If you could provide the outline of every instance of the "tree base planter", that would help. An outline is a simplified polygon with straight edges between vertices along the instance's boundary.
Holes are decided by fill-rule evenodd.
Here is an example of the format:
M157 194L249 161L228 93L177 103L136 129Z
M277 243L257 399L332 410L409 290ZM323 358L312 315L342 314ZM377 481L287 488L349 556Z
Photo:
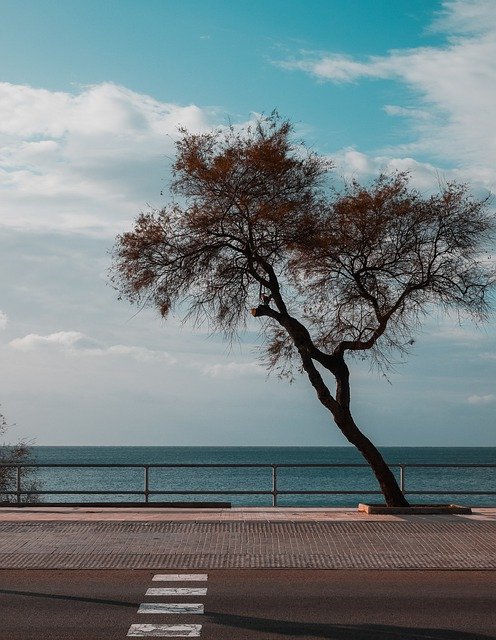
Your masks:
M406 507L391 507L381 504L370 504L360 503L358 506L358 511L368 514L399 515L433 515L452 514L459 515L472 513L471 508L452 504L413 505Z

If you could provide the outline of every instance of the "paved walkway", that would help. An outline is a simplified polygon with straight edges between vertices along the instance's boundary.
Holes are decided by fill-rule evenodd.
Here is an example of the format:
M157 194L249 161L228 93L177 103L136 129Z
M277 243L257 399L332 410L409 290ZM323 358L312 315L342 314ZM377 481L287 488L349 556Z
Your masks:
M433 519L436 521L496 521L496 508L474 508L472 515L445 515L441 516L419 515L414 516L394 515L372 515L358 512L356 508L342 508L316 507L306 508L284 507L202 508L132 508L120 507L116 508L102 507L31 507L27 508L7 507L0 507L0 522L19 522L66 521L89 522L95 521L116 522L124 521L131 522L220 522L256 521L279 522L349 521L362 522L378 521L395 522L415 522Z
M496 509L477 509L469 516L368 516L349 509L232 509L228 510L116 509L39 508L19 510L4 508L0 510L0 569L132 569L266 568L381 569L462 569L467 570L496 569Z

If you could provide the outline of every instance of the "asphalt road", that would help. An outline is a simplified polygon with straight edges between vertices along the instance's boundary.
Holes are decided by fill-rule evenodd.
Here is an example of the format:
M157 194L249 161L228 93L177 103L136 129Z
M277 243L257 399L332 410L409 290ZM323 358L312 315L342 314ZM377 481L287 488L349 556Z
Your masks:
M201 625L200 638L225 640L294 638L300 640L323 638L341 640L418 640L422 639L471 640L496 637L496 573L489 571L409 571L265 570L208 570L206 581L153 581L157 571L35 570L0 570L0 640L124 640L134 624ZM138 614L139 605L145 602L204 604L204 614L179 613ZM156 587L207 588L206 595L145 596L147 589ZM203 573L199 570L187 573Z

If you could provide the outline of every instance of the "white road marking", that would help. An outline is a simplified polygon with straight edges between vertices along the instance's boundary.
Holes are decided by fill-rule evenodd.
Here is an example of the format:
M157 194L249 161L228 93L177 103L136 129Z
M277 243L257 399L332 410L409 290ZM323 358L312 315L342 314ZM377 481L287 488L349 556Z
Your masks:
M128 632L128 637L200 637L202 625L192 624L132 624ZM204 614L204 605L200 603L142 603L138 610L138 614ZM147 588L146 596L205 596L208 588L170 587L160 587L158 588ZM151 580L156 581L191 582L208 580L208 574L155 574Z
M148 588L145 595L150 596L170 596L179 595L202 596L207 594L207 588Z
M157 574L151 579L154 581L207 581L209 575L205 574Z
M158 624L132 624L127 635L129 637L200 637L201 629L201 625L191 624L178 625Z
M195 603L142 603L138 609L138 613L147 614L204 614L204 605Z

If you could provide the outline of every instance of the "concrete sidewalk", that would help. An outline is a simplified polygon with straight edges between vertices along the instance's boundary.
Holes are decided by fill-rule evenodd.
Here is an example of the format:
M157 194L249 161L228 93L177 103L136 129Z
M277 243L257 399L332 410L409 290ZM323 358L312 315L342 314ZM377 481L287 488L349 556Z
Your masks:
M253 568L390 569L496 570L496 509L475 509L473 515L373 516L361 514L352 509L243 508L215 510L188 509L58 508L39 507L26 509L0 508L0 569L164 569Z
M41 507L0 507L0 522L41 522L45 521L110 522L227 522L250 521L283 522L320 522L343 521L369 522L374 521L398 522L426 520L441 521L451 520L456 522L461 520L486 521L496 522L496 508L472 508L472 515L444 515L440 516L420 515L411 516L401 515L376 515L361 513L355 508L311 507L307 508L293 507L191 508L165 508L151 507L147 508L109 507Z

